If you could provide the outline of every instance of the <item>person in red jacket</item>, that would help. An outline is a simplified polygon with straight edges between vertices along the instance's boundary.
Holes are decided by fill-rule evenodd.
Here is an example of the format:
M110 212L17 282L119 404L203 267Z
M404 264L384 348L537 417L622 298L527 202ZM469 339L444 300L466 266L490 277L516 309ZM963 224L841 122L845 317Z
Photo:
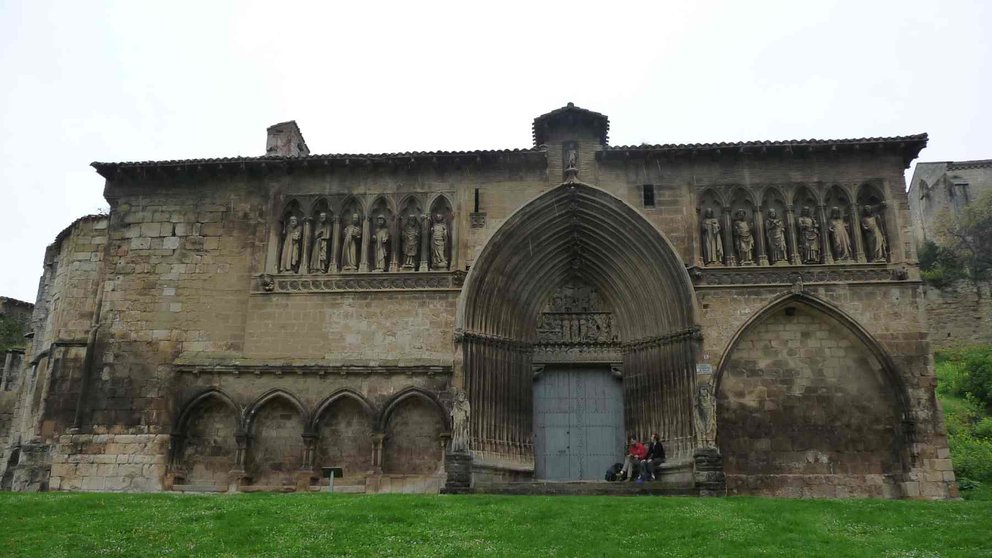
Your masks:
M637 470L641 462L647 456L647 449L633 434L629 438L628 452L621 470L620 477L621 480L625 479L631 481L635 480Z

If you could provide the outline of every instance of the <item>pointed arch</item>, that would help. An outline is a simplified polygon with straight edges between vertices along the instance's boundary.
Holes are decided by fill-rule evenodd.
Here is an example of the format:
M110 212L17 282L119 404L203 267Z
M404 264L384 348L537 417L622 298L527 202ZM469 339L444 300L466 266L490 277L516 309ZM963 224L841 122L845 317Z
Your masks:
M717 393L729 361L743 336L750 330L777 312L795 304L800 304L810 308L830 318L856 337L878 361L892 390L900 405L900 411L904 418L908 418L910 403L907 387L891 356L867 330L851 316L828 301L806 292L794 293L790 292L779 296L749 318L735 333L728 344L721 357L714 376L713 392Z
M271 401L280 399L284 400L297 409L304 424L310 424L310 415L302 403L296 396L285 390L280 388L274 388L267 391L260 396L253 402L247 406L244 413L242 430L247 433L252 432L255 419L262 408Z
M310 423L310 430L316 432L324 415L334 404L343 400L352 400L358 403L361 408L370 419L374 419L377 415L376 410L369 401L360 394L355 391L348 388L344 388L336 391L322 401L317 407L312 416Z
M173 432L180 435L185 433L189 425L189 420L201 405L211 400L216 400L228 407L233 411L235 418L235 426L240 429L241 425L240 417L242 416L242 409L231 397L222 391L216 388L209 388L190 399L187 403L182 406L182 410L177 417L174 425Z
M376 421L376 427L378 432L383 432L397 406L406 400L413 398L419 399L426 402L437 411L446 432L450 431L450 423L447 411L437 398L432 394L419 388L411 387L401 391L393 396L382 409Z

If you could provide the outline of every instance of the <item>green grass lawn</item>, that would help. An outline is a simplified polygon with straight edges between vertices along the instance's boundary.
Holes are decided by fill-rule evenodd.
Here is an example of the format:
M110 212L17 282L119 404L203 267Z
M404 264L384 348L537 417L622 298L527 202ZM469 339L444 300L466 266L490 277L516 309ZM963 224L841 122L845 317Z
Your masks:
M558 497L281 494L199 495L84 494L74 493L23 494L1 493L0 498L0 555L25 557L96 556L140 557L145 556L612 556L868 556L873 557L992 556L992 501L891 501L873 500L811 501L750 498Z

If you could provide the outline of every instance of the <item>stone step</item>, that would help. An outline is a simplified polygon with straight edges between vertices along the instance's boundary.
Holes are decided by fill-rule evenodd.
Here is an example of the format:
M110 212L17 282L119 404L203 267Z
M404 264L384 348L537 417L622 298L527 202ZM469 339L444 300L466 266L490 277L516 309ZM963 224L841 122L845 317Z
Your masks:
M649 482L641 483L636 482L568 481L556 482L550 481L495 483L483 486L472 487L466 493L517 495L655 495L678 496L693 496L698 495L698 491L691 486L683 483Z

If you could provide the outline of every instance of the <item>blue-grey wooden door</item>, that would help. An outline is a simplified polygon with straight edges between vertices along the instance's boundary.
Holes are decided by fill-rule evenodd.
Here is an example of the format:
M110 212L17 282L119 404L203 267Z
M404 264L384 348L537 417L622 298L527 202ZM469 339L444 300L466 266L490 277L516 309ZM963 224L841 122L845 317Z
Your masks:
M549 368L534 381L534 445L536 478L548 480L602 480L607 469L614 463L622 460L624 440L623 423L623 396L621 383L605 367L581 367Z

